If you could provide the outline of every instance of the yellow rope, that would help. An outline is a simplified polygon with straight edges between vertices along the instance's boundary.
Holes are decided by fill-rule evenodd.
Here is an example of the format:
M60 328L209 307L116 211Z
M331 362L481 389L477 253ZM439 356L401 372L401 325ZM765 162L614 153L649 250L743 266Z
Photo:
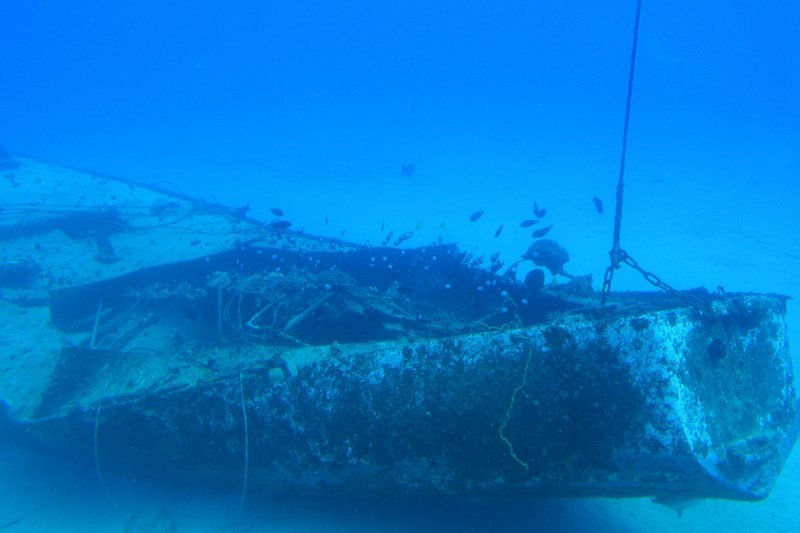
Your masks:
M527 384L527 376L532 357L532 341L529 345L528 353L525 367L521 382L515 389L513 393L502 423L498 431L500 439L508 446L511 457L518 463L529 473L529 465L518 457L515 453L513 445L509 439L505 436L504 431L510 420L512 412L516 399L517 395Z

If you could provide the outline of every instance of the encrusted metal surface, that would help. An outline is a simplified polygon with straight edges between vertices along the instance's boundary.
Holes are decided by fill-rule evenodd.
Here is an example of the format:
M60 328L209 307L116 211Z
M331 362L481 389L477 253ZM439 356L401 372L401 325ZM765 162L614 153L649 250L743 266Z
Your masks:
M107 403L97 412L88 409L32 425L29 429L37 437L90 453L94 423L98 423L98 455L107 468L149 469L235 481L244 469L242 401L247 411L250 482L278 486L422 492L620 496L662 495L754 499L766 497L795 438L796 413L782 297L742 295L715 303L715 319L699 317L694 310L682 308L601 319L571 314L531 328L464 335L455 338L329 348L315 358L295 366L289 380L266 364L246 366L228 377L181 390L164 391ZM723 357L709 348L718 340L726 345Z

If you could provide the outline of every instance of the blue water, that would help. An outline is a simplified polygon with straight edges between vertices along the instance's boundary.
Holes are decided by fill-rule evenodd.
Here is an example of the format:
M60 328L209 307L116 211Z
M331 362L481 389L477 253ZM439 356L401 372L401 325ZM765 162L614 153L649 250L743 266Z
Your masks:
M382 226L416 232L407 245L425 245L440 238L481 254L500 253L511 262L530 244L530 231L518 227L535 202L548 209L554 237L571 251L570 272L592 273L597 286L608 261L635 1L508 2L229 1L5 1L0 4L0 140L8 149L169 187L234 206L249 204L252 216L269 219L269 207L280 206L298 228L355 241L377 243L383 238ZM729 291L771 291L797 296L800 267L800 41L800 4L794 2L644 1L630 129L622 245L643 266L678 288L723 286ZM800 460L795 452L771 498L759 504L709 504L688 510L680 519L647 502L404 503L405 507L295 501L250 508L249 527L322 530L509 529L639 530L644 524L666 528L792 531L800 524L791 502L800 500ZM90 476L62 472L27 450L12 449L1 455L3 494L20 494L13 507L36 510L40 494L55 494L44 506L70 530L114 524L114 512ZM219 517L236 508L236 497L195 488L162 495L160 488L119 478L113 488L118 499L166 501L184 521L182 530L218 530L216 522L197 519L204 511ZM625 268L616 275L614 289L647 289L641 275ZM792 301L788 312L792 346L800 346L800 312ZM604 200L605 214L595 213L593 195ZM401 177L401 165L414 163L414 175ZM467 218L477 209L485 213L476 223Z

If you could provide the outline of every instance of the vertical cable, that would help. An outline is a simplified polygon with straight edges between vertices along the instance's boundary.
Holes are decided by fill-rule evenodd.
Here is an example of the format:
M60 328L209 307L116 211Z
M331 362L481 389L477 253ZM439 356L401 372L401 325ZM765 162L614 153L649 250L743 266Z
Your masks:
M605 273L602 291L601 303L605 304L611 285L614 270L620 267L625 255L620 246L620 239L623 203L624 179L628 138L636 59L638 44L638 38L642 0L637 0L633 34L633 38L630 61L622 142L620 164L616 193L616 201L612 247L609 253L611 262Z

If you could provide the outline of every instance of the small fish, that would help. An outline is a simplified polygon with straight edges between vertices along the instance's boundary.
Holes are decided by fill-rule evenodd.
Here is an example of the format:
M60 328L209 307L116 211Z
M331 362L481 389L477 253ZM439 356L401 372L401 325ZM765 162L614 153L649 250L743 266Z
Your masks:
M384 246L389 243L393 235L393 229L392 231L391 229L382 242L382 246L383 244Z
M411 177L415 172L416 168L414 163L407 163L409 164L405 164L401 165L401 176L406 177Z
M473 222L477 221L483 214L484 212L482 209L471 214L469 218L470 221Z
M285 212L281 209L276 207L270 207L270 212L275 216L279 217L283 217Z
M527 228L534 225L539 223L540 221L537 219L526 219L528 220L524 220L520 223L520 227L525 228Z
M547 213L547 209L540 209L537 204L535 201L533 211L534 213L537 218L543 218Z
M413 236L413 231L407 231L398 236L398 237L393 244L395 245L393 246L399 246L399 245Z
M600 199L596 196L593 197L593 201L597 214L598 214L602 215L604 211L603 204L602 200Z
M500 252L494 252L490 257L490 260L493 264L494 263L498 261L500 256Z
M545 236L550 230L553 226L552 224L550 225L542 228L533 232L532 235L533 238L539 238Z
M417 221L417 222L415 226L415 230L417 231L421 230L424 226L424 221Z
M504 224L501 224L497 229L494 235L495 238L499 236L502 232L504 227Z
M283 230L287 229L293 224L287 220L277 220L269 223L268 227L272 229Z
M654 497L650 498L651 502L667 507L676 513L678 517L682 517L683 512L687 509L695 506L704 501L701 499L676 496L662 496L658 497Z
M445 232L447 232L449 228L449 227L446 223L442 222L441 224L440 222L440 229Z
M328 217L326 214L324 221L325 224L327 225L329 221Z
M8 529L20 522L26 518L27 518L28 514L26 514L1 524L0 525L0 530L7 529Z
M385 228L385 222L382 222L380 229L381 232L383 232Z

